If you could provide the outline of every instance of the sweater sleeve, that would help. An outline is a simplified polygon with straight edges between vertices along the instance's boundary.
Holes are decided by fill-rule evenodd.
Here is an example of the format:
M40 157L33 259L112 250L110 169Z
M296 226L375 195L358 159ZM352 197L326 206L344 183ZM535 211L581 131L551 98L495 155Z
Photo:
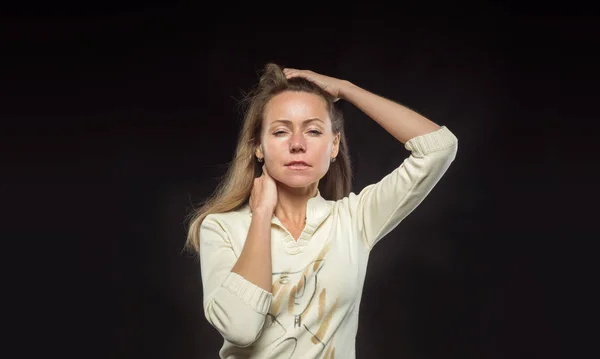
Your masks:
M409 157L405 159L401 165L378 182L367 186L357 194L351 193L349 197L349 203L354 219L357 223L361 237L366 244L369 250L381 239L391 231L419 205L431 191L449 167L455 158L458 147L458 140L452 132L445 126L441 126L441 128L433 132L413 138L405 143L405 147L410 153Z
M209 214L204 220L200 228L200 258L203 293L203 304L205 315L209 323L222 335L224 339L239 347L247 347L257 340L261 333L265 318L272 300L272 294L248 281L242 276L231 271L237 259L227 234L224 230Z

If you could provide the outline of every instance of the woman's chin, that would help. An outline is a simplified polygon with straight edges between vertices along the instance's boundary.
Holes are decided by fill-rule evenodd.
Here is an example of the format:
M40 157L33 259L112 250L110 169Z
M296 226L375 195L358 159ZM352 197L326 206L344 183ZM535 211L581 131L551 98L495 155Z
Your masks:
M313 179L312 177L304 177L302 178L298 176L299 177L294 178L290 176L286 176L285 178L278 179L278 183L279 182L283 185L287 186L291 188L301 188L309 186L313 184L317 179Z

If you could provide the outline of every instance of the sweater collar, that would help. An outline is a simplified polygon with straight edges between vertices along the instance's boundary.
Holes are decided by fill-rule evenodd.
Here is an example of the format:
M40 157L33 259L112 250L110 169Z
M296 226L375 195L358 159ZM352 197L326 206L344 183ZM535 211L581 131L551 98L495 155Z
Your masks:
M317 190L317 194L308 200L306 210L306 224L297 242L289 235L285 237L284 245L290 254L296 254L301 252L301 247L306 246L314 233L323 222L329 217L333 203L323 198L319 190ZM286 230L284 226L277 217L273 214L270 223L275 224L284 230ZM252 212L248 209L250 217L252 217Z
M312 226L316 227L322 223L329 215L331 211L331 203L322 197L319 189L317 189L317 194L313 197L308 200L306 210L306 223ZM278 218L273 214L271 222L275 224L282 225ZM252 213L248 206L248 210L250 217L252 217Z
M306 224L312 226L316 229L330 214L331 210L332 204L321 196L320 192L317 188L317 194L313 197L308 200L306 213L307 217Z

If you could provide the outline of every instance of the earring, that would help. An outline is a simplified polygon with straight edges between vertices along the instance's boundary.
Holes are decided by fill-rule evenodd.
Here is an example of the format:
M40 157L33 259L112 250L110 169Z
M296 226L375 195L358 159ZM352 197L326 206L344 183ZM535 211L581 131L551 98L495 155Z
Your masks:
M262 163L263 162L263 158L259 158L257 157L258 162Z
M332 158L331 159L331 163L335 162L336 161L336 157Z

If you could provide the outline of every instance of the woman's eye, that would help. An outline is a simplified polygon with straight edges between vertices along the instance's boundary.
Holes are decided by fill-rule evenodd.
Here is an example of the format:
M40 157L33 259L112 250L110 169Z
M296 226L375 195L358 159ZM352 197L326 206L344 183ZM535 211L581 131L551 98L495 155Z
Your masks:
M319 135L322 134L320 131L316 130L312 130L308 132L315 135ZM276 131L278 132L274 132L273 135L279 136L279 135L287 133L284 131Z

